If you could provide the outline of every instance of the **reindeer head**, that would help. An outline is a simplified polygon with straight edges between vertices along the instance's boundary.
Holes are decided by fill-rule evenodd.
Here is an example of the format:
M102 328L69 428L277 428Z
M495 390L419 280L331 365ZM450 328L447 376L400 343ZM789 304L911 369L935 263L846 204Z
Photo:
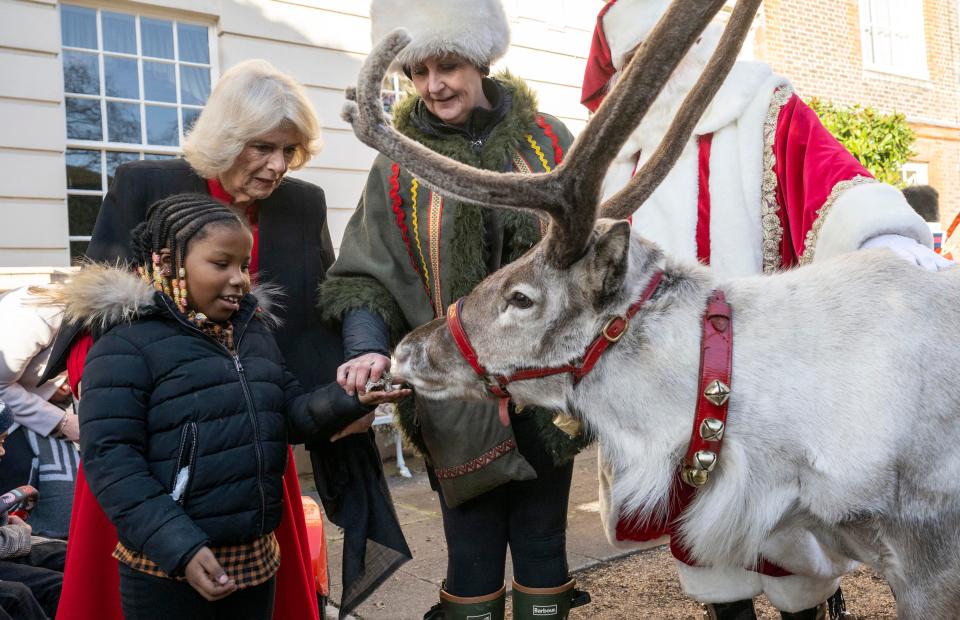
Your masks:
M511 369L563 365L577 358L610 316L628 306L635 291L623 287L630 270L652 270L660 252L639 238L631 238L629 223L622 221L649 197L679 156L694 127L733 64L761 0L739 0L718 47L695 87L691 90L658 149L627 186L601 206L600 213L606 219L596 223L600 188L607 167L658 95L670 75L725 0L676 0L636 53L617 84L570 149L564 163L548 174L527 175L479 170L448 159L397 133L384 118L380 96L382 79L391 62L410 40L403 30L394 31L378 44L362 67L357 90L349 92L343 115L361 140L397 162L430 185L462 201L493 207L532 210L549 215L551 221L545 238L520 259L487 278L460 304L460 319L480 363L491 372L507 372ZM422 394L434 398L489 398L494 394L465 359L443 319L415 329L397 348L398 372ZM537 396L528 401L550 406L564 406ZM569 380L559 376L538 382L541 386ZM641 285L642 277L630 278Z

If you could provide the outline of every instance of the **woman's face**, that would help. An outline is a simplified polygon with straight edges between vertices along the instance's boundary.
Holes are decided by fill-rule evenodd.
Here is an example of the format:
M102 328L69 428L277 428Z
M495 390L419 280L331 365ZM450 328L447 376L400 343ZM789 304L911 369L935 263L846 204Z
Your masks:
M284 123L277 128L248 141L228 170L220 174L219 179L225 190L234 197L235 202L242 205L269 197L277 187L287 171L289 164L302 140L300 133L290 124Z
M474 65L458 56L453 54L441 57L431 58L410 67L411 78L418 94L424 102L428 110L447 124L459 126L466 124L472 110L477 107L491 108L482 90L482 73Z
M213 225L209 226L205 236L193 239L188 245L183 265L186 273L188 306L215 321L225 321L238 310L240 301L244 294L250 290L249 263L253 240L250 232L241 225ZM166 263L169 256L169 250L164 249L160 254Z

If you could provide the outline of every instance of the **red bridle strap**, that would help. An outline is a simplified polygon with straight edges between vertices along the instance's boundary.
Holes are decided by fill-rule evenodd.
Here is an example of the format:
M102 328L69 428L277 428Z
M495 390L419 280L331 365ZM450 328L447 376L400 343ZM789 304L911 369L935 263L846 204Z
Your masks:
M663 271L656 271L642 294L628 309L625 314L612 317L606 322L599 335L590 343L585 352L577 362L557 367L520 369L509 375L490 374L480 362L476 353L462 324L462 310L463 298L450 305L447 312L447 326L461 354L477 375L483 379L490 393L499 398L510 398L506 385L512 382L568 373L572 374L575 385L592 370L604 352L613 344L619 341L628 329L630 320L653 295L662 281Z

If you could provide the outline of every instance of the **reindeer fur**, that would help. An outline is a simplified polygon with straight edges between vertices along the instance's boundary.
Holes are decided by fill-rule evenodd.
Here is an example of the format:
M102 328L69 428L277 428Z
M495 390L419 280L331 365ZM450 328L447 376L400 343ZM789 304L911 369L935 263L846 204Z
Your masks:
M633 319L628 333L577 387L567 375L510 384L516 402L574 411L600 441L606 457L616 468L614 499L639 518L662 516L667 494L690 437L696 403L701 315L711 289L722 288L734 311L733 391L723 452L713 476L683 515L680 533L696 560L707 566L750 567L762 556L790 570L798 559L778 556L777 539L806 529L837 555L870 564L885 576L896 593L902 617L951 617L960 607L960 450L960 391L955 389L955 370L960 364L960 338L953 326L954 303L960 296L960 269L929 274L883 250L863 251L782 274L716 282L706 268L667 261L656 247L636 235L631 238L626 224L601 221L585 256L565 271L547 265L541 247L487 279L465 301L462 319L482 362L490 372L508 374L520 367L561 365L577 358L609 317L624 311L659 267L667 273L661 292ZM485 387L458 353L442 320L414 331L397 349L397 373L429 398L487 399ZM523 311L508 301L517 290L535 302Z
M955 301L960 298L960 267L938 273L925 272L885 250L862 251L776 275L717 281L707 267L675 263L623 221L595 220L602 173L646 113L675 68L724 1L674 0L569 152L563 165L548 174L525 177L472 170L401 137L384 122L378 91L385 69L408 40L402 31L391 34L368 57L344 114L361 140L462 201L495 207L539 210L552 217L548 236L524 256L486 279L464 301L461 319L481 362L491 374L509 375L519 368L563 366L577 360L610 317L623 313L660 268L667 274L655 297L634 316L626 334L576 387L568 374L510 384L513 400L576 414L599 440L606 461L614 466L613 500L638 518L663 518L669 489L688 445L697 398L702 313L711 290L721 287L733 309L734 357L728 426L718 467L681 517L679 533L695 560L706 566L749 568L762 556L799 576L806 574L788 542L812 537L836 556L871 564L892 584L902 618L954 618L960 610L960 394L954 377L960 364L960 335L955 328ZM729 70L760 0L739 0L713 57L681 107L658 148L629 185L600 207L600 214L620 219L643 203L670 168ZM442 319L413 330L396 348L394 375L410 382L422 396L437 400L490 398L485 385L462 357Z

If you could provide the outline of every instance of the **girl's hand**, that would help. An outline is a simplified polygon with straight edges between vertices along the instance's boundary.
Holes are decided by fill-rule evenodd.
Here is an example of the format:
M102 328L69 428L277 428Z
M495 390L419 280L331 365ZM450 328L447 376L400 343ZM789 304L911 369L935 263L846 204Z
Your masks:
M369 380L378 381L384 373L390 369L390 358L378 353L367 353L346 362L339 367L337 373L337 382L351 396L355 393L362 393L364 387ZM364 404L374 404L370 402Z
M213 554L209 547L204 546L194 555L188 563L185 570L185 576L189 584L202 596L207 600L212 602L223 598L233 593L237 588L235 581L228 576Z
M358 399L362 404L370 406L386 403L395 402L410 395L413 391L409 388L398 389L396 383L392 390L388 392L380 390L372 390L368 392L364 392L361 386L359 393Z
M354 434L364 433L371 427L375 417L375 412L371 412L360 419L354 421L332 436L329 441L334 442L346 436Z

